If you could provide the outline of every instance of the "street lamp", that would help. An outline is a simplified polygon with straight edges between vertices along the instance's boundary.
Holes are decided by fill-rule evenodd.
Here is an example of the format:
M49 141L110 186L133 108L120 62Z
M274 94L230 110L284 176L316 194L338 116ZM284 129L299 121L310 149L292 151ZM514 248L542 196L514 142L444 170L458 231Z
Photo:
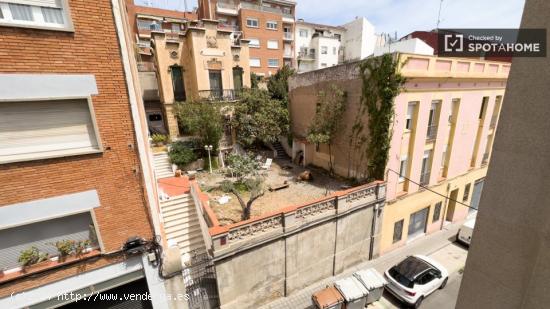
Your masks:
M212 173L212 167L211 158L211 154L210 154L213 149L213 146L211 145L205 145L204 147L207 152L208 152L209 168L210 173Z

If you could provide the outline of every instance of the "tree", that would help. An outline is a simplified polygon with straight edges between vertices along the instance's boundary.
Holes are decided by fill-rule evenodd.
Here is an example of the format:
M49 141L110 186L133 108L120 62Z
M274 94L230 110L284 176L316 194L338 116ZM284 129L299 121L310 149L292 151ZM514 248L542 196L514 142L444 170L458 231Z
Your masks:
M259 89L258 88L260 87L258 86L261 79L261 76L259 76L256 74L252 72L250 75L251 81L251 88Z
M335 137L342 125L342 118L346 108L347 97L346 93L333 84L329 89L328 93L324 91L319 91L318 96L316 113L310 126L308 132L306 139L311 143L317 144L327 144L329 149L329 171L330 175L334 174L332 158L332 144Z
M268 82L267 87L271 98L282 101L283 105L287 108L289 99L288 96L289 89L288 88L288 78L295 74L295 70L286 65L279 69L275 75L271 76Z
M398 61L389 53L379 57L369 58L362 62L359 67L363 84L361 102L366 107L368 114L368 128L369 134L368 145L366 151L367 163L367 173L369 180L380 179L384 179L384 176L389 154L392 131L391 127L394 113L394 99L402 90L406 80L398 71Z
M170 162L176 165L181 169L182 169L187 165L198 159L192 146L188 143L178 141L171 144L170 149L168 153L170 160Z
M263 178L259 176L257 172L260 164L247 155L243 155L231 154L227 159L228 164L233 174L238 176L237 181L224 180L221 185L221 189L225 192L231 192L236 196L242 208L242 220L250 220L252 204L265 193L263 183ZM250 192L250 197L246 203L241 193L241 192L246 191Z
M244 146L249 146L258 141L269 143L276 142L279 136L286 135L289 131L289 116L288 109L282 105L280 101L272 99L266 90L256 89L244 89L240 102L235 105L234 110L234 116L231 123L237 132L237 138Z
M183 126L188 129L190 133L198 137L199 146L202 150L205 145L213 145L213 152L216 153L219 143L223 134L223 119L221 111L214 104L206 102L185 102L183 103L176 103L175 110L179 123Z

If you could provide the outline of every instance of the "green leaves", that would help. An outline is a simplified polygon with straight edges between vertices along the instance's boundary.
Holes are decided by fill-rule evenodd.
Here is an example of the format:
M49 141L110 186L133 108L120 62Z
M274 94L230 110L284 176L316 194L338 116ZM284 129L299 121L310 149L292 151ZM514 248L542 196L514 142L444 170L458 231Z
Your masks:
M217 106L208 102L184 102L175 104L175 112L178 118L178 122L192 134L198 136L199 145L201 149L206 145L212 145L214 148L212 153L216 153L220 141L223 133L223 121L222 114Z
M368 126L369 133L368 144L366 149L367 165L367 173L369 180L380 179L384 179L385 168L388 160L391 138L391 126L394 113L394 99L403 89L406 79L398 71L398 61L394 59L390 53L379 57L368 58L361 63L359 67L363 84L361 102L362 106L365 107L369 117Z
M171 162L177 166L182 169L187 165L198 159L192 148L190 148L188 144L179 141L171 144L170 150L168 154Z
M279 136L287 134L290 128L289 121L289 116L287 108L282 105L281 101L272 99L267 91L259 89L244 89L240 103L236 104L234 108L234 116L232 120L232 124L237 130L237 139L246 146L251 146L255 141L260 141L268 143L275 142Z

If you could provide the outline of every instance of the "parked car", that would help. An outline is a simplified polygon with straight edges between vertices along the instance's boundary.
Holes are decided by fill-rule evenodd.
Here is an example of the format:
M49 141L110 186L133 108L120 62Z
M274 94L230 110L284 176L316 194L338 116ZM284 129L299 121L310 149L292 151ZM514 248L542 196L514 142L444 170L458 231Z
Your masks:
M457 241L467 246L469 246L471 242L472 235L476 220L475 218L474 218L467 221L462 225L457 234Z
M385 272L385 276L389 284L386 287L387 290L403 302L418 309L424 298L436 290L444 288L448 280L448 271L441 265L432 259L422 255L415 255L408 257L398 264L392 267Z

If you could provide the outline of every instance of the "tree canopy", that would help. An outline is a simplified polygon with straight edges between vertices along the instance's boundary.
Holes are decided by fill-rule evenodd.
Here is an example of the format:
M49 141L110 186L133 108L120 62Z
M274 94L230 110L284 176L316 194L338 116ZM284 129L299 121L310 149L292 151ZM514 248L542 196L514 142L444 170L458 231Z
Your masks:
M182 103L176 103L175 110L179 123L184 127L192 134L197 136L200 148L204 148L204 145L212 145L214 148L214 153L216 153L218 146L223 134L223 121L222 114L218 107L211 103L205 102L184 102Z
M270 96L274 99L282 101L284 106L288 106L288 100L289 102L288 93L289 92L288 85L288 78L295 74L295 70L286 65L277 71L274 75L270 77L267 86Z
M289 121L289 114L287 108L282 105L281 101L271 98L268 91L260 89L244 89L240 102L234 106L234 116L232 119L232 125L237 131L237 139L247 147L258 141L269 143L277 141L278 137L287 134L290 128Z

